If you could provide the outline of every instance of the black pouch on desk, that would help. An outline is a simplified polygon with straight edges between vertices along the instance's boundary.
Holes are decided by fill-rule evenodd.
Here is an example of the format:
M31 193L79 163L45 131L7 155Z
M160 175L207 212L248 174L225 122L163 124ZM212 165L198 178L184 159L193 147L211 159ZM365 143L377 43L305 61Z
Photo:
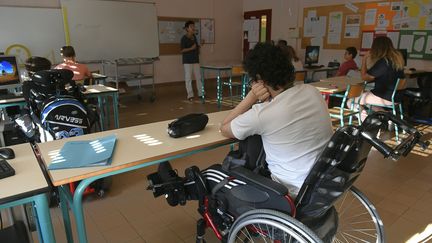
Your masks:
M168 133L171 137L176 138L185 136L198 131L203 130L208 122L208 117L206 114L202 113L192 113L179 118L169 124L168 125Z

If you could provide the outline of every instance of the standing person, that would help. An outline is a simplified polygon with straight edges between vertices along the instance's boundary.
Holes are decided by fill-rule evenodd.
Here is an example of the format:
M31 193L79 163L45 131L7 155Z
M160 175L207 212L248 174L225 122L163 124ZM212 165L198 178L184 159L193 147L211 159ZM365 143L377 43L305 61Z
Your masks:
M181 41L181 45L182 61L184 66L185 76L185 81L187 93L187 99L191 102L193 102L194 96L194 92L192 86L192 70L193 70L196 81L197 92L199 97L201 97L204 95L203 92L200 72L199 57L199 49L200 47L198 43L197 39L195 35L195 27L194 22L189 20L185 24L184 28L187 33L182 37Z
M404 74L403 69L404 65L404 61L401 53L394 48L391 39L385 36L381 36L374 39L372 45L371 50L362 58L361 75L362 79L369 82L374 82L375 86L372 90L364 93L360 98L360 105L375 104L392 105L391 99L392 93L395 87L398 78L404 78ZM363 121L367 115L363 109L362 114ZM396 101L400 101L400 93L396 97ZM374 107L375 110L380 110L380 107Z
M261 135L267 163L273 180L277 181L285 185L289 190L290 195L295 198L316 160L330 139L333 133L326 103L317 89L309 85L293 85L294 75L294 68L289 57L280 48L270 44L258 43L248 54L244 63L245 70L255 79L251 90L244 99L227 115L221 126L221 134L227 137L242 140L252 135Z
M297 70L303 70L303 64L299 57L298 56L295 50L292 46L288 45L287 48L288 53L289 53L292 58L292 63L296 71Z
M83 81L86 79L92 79L92 75L88 68L85 64L81 64L75 61L76 56L74 48L71 46L63 46L60 52L63 58L64 62L56 66L55 69L67 69L73 71L74 75L72 79L75 81Z
M357 55L357 49L354 47L347 47L344 54L344 60L345 60L339 68L336 74L336 76L346 76L350 70L358 70L358 67L354 59Z

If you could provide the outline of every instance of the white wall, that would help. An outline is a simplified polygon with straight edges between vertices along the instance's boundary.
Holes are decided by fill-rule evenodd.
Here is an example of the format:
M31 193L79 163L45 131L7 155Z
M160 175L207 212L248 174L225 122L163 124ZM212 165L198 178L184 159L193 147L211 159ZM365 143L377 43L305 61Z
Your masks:
M301 43L300 39L289 39L288 32L289 27L303 26L303 9L307 7L332 5L343 4L349 2L345 0L282 0L244 0L243 7L244 11L249 11L265 9L272 9L272 34L271 38L275 40L282 38L286 38L290 45L297 46L298 54L301 59L304 60L304 49L301 49ZM335 59L342 61L344 50L325 49L327 50L321 50L320 55L320 63L325 64ZM415 67L419 69L426 68L430 68L432 61L408 59L408 67ZM350 2L373 2L376 0L352 0Z
M233 1L229 0L155 0L151 1L147 0L133 0L144 2L156 2L157 16L195 18L215 18L215 44L206 44L202 46L200 60L201 62L222 61L240 61L242 54L242 42L243 0L237 0ZM181 55L173 55L171 56L161 56L155 67L155 71L156 83L160 83L178 81L184 81L183 67L181 63ZM15 6L60 8L60 0L0 0L0 6Z

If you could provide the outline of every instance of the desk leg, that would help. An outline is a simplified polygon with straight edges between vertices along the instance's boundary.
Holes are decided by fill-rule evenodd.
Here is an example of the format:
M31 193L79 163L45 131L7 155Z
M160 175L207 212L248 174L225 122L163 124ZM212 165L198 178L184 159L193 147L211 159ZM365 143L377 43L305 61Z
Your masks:
M98 105L100 113L99 115L100 119L100 123L101 129L103 131L107 130L105 128L105 116L104 112L105 113L103 104L103 100L101 96L98 96Z
M60 200L60 208L61 208L64 225L67 241L69 243L73 243L73 236L72 232L71 223L69 212L69 208L68 205L72 205L72 200L71 195L69 189L69 185L63 185L58 188L59 192Z
M110 128L110 112L109 103L108 105L109 100L106 95L105 97L104 95L103 99L104 107L106 107L106 116L107 126L107 130L111 129Z
M217 105L220 110L221 106L222 99L221 95L222 97L221 91L221 87L220 74L220 70L218 70L217 75Z
M49 210L48 202L46 194L41 194L34 196L34 202L35 212L37 216L42 242L48 242L46 243L56 242L55 239L54 232L52 227L52 223Z
M242 101L246 96L246 90L248 82L247 83L248 79L248 75L245 73L243 74L242 75L242 96L241 94Z
M116 92L117 93L113 93L112 98L113 109L114 117L114 126L116 129L119 128L119 122L118 105L118 93Z
M205 90L204 86L205 82L205 77L204 75L205 73L203 68L200 68L201 75L202 91L202 104L206 103L205 102Z

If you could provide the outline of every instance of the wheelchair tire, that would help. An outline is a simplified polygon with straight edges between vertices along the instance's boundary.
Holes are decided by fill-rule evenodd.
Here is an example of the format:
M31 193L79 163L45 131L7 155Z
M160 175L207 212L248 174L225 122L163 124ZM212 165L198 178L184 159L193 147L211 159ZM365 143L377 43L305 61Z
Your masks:
M335 207L338 213L339 219L339 223L337 232L333 242L373 242L380 243L385 242L385 236L383 223L376 209L363 193L353 186L336 202Z
M300 222L288 215L274 210L264 209L254 209L256 210L251 210L241 215L240 217L236 219L231 228L228 237L228 243L241 242L294 242L317 243L321 243L322 241L315 233L306 226Z

